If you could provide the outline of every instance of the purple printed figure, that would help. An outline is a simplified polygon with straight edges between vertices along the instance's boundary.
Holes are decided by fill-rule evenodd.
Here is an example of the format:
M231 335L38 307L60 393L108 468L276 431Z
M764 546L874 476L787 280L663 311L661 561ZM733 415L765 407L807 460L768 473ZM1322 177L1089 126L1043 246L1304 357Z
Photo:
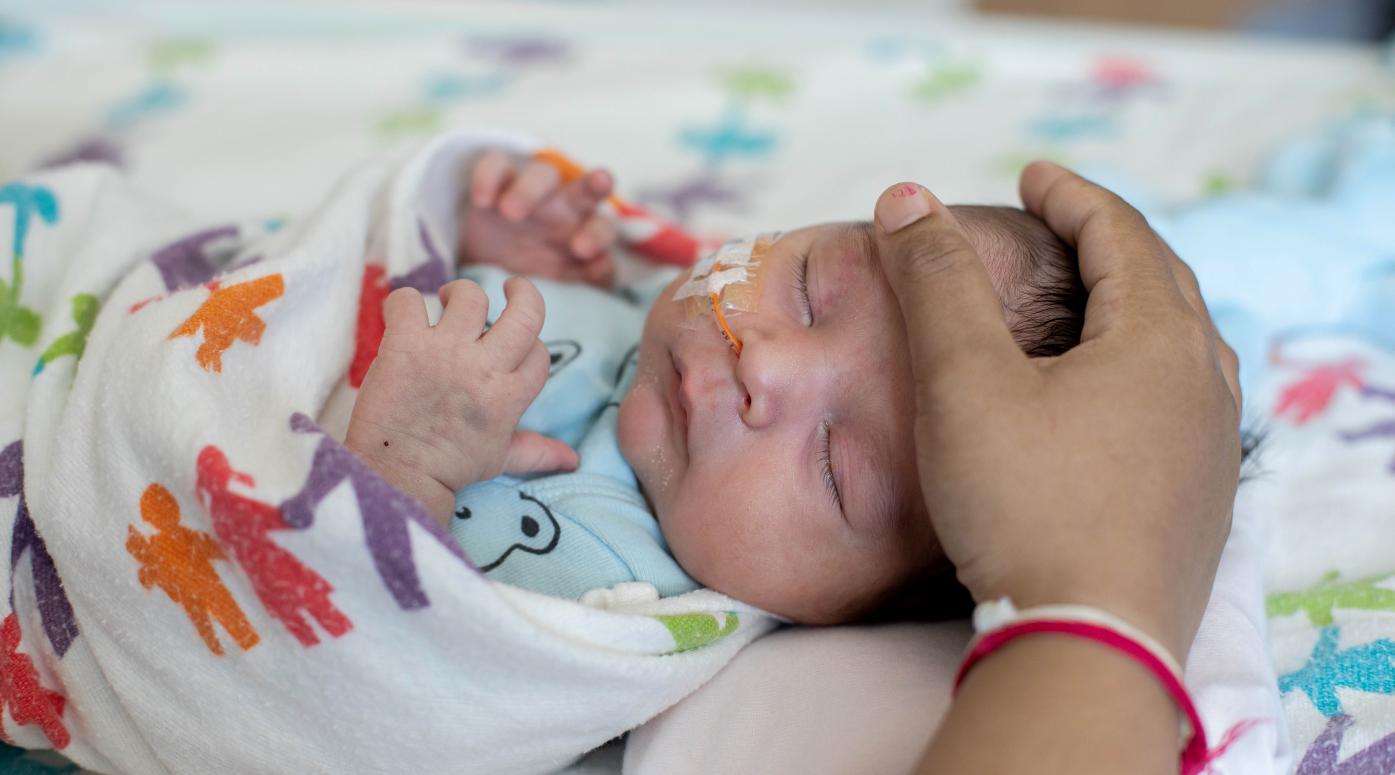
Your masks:
M1363 430L1344 432L1339 435L1347 444L1368 439L1388 437L1395 441L1395 418L1383 421ZM1387 468L1395 475L1395 457L1393 456Z
M656 187L641 191L636 198L638 202L646 204L658 204L664 206L676 221L685 225L698 205L716 205L728 210L740 210L745 206L742 190L725 184L712 174L701 174L670 187Z
M1395 417L1361 430L1344 432L1339 435L1347 444L1369 439L1388 437L1395 441ZM1362 384L1359 389L1363 397L1381 399L1395 403L1395 390L1367 384ZM1395 456L1392 456L1388 469L1395 475Z
M210 256L207 249L211 243L238 237L239 229L234 225L226 225L193 233L162 247L151 256L151 260L160 272L167 291L172 292L201 285L214 277L219 272L215 262L221 256Z
M12 529L11 560L11 573L12 577L25 551L31 551L30 564L36 601L44 631L56 655L61 659L79 633L74 613L52 559L41 536L37 533L24 498L23 485L22 441L15 441L0 451L0 497L19 496L19 503ZM13 609L13 583L10 604Z
M474 37L466 41L466 45L471 54L482 57L492 59L501 65L517 68L538 64L563 62L570 58L571 46L564 40L545 37L511 36Z
M281 504L282 517L289 526L302 530L313 523L315 507L346 478L351 483L360 509L366 543L382 581L401 609L412 610L427 606L430 602L421 585L413 555L408 522L414 522L468 566L472 567L457 544L417 501L390 486L346 448L326 435L319 440L305 485L300 492ZM296 412L290 419L290 427L297 433L322 433L307 416Z
M1364 397L1371 398L1381 399L1395 403L1395 389L1389 388L1385 388L1373 385L1366 384L1361 386L1360 391Z
M99 134L80 140L74 145L42 161L35 169L44 170L80 162L98 162L110 164L118 169L124 169L126 165L125 153L112 137Z
M1338 759L1344 736L1353 723L1353 718L1345 714L1337 714L1329 719L1327 726L1307 750L1296 770L1296 775L1387 775L1395 771L1395 734L1386 735L1362 750L1358 751L1339 763Z
M423 294L435 294L446 283L450 264L437 249L422 219L417 220L419 240L427 255L427 260L405 274L391 278L391 288L396 289L406 287L414 288Z

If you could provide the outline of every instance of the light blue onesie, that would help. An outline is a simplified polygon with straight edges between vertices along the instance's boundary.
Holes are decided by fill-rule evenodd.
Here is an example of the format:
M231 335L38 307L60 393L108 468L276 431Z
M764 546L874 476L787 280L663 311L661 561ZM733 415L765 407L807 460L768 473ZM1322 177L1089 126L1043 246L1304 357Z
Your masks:
M546 385L521 419L520 427L555 437L576 447L581 459L577 472L522 479L504 476L459 491L451 531L472 561L492 579L546 594L575 599L587 591L635 581L652 583L663 597L698 589L670 555L657 523L639 489L635 475L620 454L616 432L619 403L633 378L638 341L649 304L662 286L654 283L651 293L629 293L631 300L581 285L534 280L546 303L546 318L541 337L553 357ZM489 296L491 323L504 308L503 283L509 274L493 266L470 266L461 275L479 283Z

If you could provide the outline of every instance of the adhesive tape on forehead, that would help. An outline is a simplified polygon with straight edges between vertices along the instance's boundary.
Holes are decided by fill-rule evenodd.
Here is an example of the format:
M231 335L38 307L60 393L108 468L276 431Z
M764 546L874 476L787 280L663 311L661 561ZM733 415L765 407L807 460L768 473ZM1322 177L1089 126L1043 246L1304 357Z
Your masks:
M693 266L688 279L674 292L673 301L684 304L687 321L696 321L712 316L714 312L751 312L756 309L765 274L766 258L779 233L773 232L746 239L729 241Z

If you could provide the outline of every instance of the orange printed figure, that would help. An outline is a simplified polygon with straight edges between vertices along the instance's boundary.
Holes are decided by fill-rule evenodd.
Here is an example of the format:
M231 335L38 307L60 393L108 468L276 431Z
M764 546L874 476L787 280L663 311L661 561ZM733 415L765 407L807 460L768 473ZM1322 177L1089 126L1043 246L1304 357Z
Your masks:
M63 749L70 741L70 734L61 720L66 700L61 693L43 688L38 672L30 656L18 651L21 638L21 630L16 616L12 611L5 618L0 628L0 718L8 708L10 718L18 726L37 724L55 749ZM14 742L0 730L0 739L7 743Z
M150 484L142 495L140 507L143 519L159 531L148 539L129 524L126 550L141 564L138 574L141 585L148 590L158 585L173 601L181 606L210 651L221 656L224 652L212 626L214 618L244 651L259 643L258 635L218 575L212 562L227 559L213 536L180 525L180 508L172 494L160 484Z
M301 563L299 559L270 539L269 531L289 529L279 507L234 493L229 487L234 480L249 488L256 484L249 474L233 470L222 450L210 444L200 452L197 463L197 490L221 542L248 576L255 592L270 615L281 621L305 647L318 644L318 637L301 612L307 613L333 637L338 637L352 629L352 622L329 601L334 588L313 570Z
M267 324L254 312L257 308L282 296L285 284L279 273L221 288L217 283L210 283L211 295L188 319L170 334L169 339L196 335L202 328L205 340L196 353L197 362L206 370L221 372L221 355L239 339L254 346L258 344Z

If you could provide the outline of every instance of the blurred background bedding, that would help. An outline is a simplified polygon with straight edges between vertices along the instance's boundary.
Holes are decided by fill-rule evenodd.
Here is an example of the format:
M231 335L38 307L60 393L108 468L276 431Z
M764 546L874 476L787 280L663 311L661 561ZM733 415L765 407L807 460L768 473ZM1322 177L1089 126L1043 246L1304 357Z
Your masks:
M704 235L722 236L837 219L866 219L881 188L897 180L918 179L950 202L1016 204L1016 173L1031 158L1055 159L1116 187L1207 262L1201 278L1228 335L1245 356L1250 420L1267 431L1257 501L1275 517L1265 566L1274 653L1301 774L1387 775L1395 769L1395 280L1395 226L1395 197L1389 187L1351 190L1352 181L1395 158L1395 60L1388 45L1246 38L1226 34L974 15L943 4L872 3L861 11L827 2L792 14L793 3L746 5L604 3L423 4L208 4L0 3L0 181L73 159L113 163L146 189L206 220L283 220L302 215L356 161L460 125L517 129L615 172L622 191ZM1333 208L1303 235L1329 233L1342 247L1332 274L1342 285L1313 291L1314 303L1351 298L1321 315L1264 304L1283 289L1223 267L1224 234L1187 213L1243 211L1252 194L1271 203ZM2 749L0 772L75 772L51 757ZM1290 16L1251 17L1253 27L1302 26ZM1367 232L1342 217L1357 210L1375 221Z

